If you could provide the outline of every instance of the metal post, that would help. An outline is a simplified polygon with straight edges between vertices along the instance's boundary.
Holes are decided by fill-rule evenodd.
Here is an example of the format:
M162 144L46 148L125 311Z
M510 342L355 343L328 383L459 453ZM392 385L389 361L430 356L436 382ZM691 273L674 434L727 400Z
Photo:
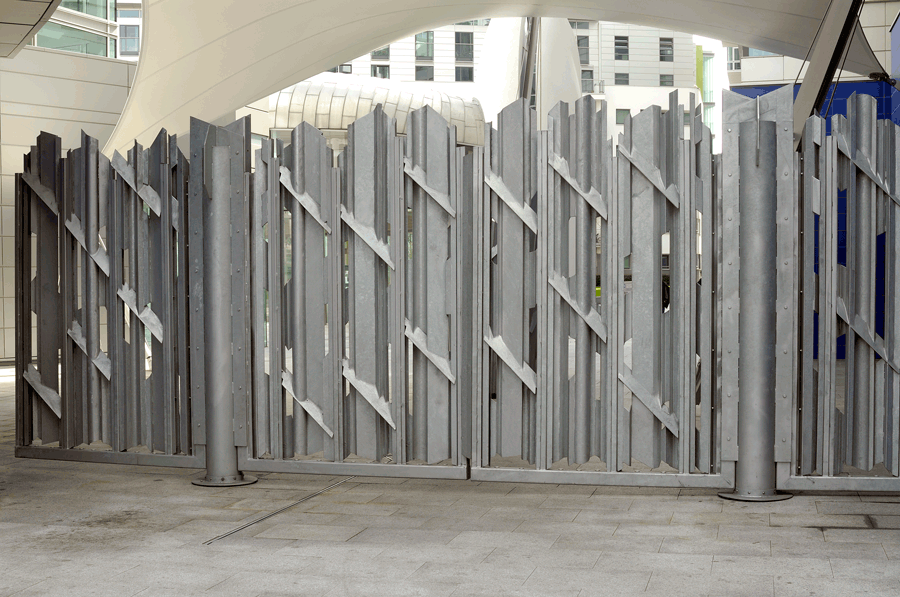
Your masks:
M719 493L720 497L744 501L774 501L791 498L791 494L776 493L775 436L775 397L776 295L776 122L759 120L740 123L740 184L739 201L740 219L739 242L740 249L739 378L740 396L738 406L738 454L734 493Z
M204 205L204 245L203 249L205 266L203 280L205 341L206 351L205 367L206 387L206 446L207 468L206 476L192 481L195 485L219 487L245 485L257 482L255 477L243 475L237 468L237 451L234 440L234 405L232 392L231 285L230 161L229 157L230 147L212 147L210 200Z

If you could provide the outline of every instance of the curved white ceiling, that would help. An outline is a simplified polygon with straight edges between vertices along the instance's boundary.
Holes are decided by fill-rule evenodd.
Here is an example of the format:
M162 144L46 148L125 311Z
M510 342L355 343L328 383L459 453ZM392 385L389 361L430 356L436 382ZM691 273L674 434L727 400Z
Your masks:
M144 0L142 50L134 83L123 113L103 152L123 151L136 140L147 144L163 126L171 134L186 134L191 116L214 120L271 93L399 39L439 26L475 18L510 16L550 16L622 22L694 33L803 59L829 4L822 0L565 0L482 0L290 0ZM883 70L858 27L844 69L865 74Z

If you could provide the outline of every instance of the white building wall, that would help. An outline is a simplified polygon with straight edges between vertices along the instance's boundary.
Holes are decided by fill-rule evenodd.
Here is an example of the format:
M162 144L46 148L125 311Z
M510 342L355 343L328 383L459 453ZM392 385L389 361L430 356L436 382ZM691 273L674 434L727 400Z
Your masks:
M2 305L0 312L0 359L12 359L15 353L14 274L14 231L15 174L22 171L24 157L42 130L61 137L63 151L80 146L82 130L99 140L101 147L108 140L123 109L136 69L135 64L119 60L27 46L13 60L0 60L0 283L0 301Z

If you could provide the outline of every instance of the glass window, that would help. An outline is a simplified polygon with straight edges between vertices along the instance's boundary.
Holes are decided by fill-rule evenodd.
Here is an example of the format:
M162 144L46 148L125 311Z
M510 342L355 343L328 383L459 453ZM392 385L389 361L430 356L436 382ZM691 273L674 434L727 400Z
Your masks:
M630 110L626 109L616 109L616 124L625 124L626 120L630 113Z
M343 64L338 66L328 69L327 73L328 72L346 74L352 74L352 64Z
M593 77L593 70L581 70L581 87L583 93L593 93L594 88Z
M629 38L626 36L615 36L614 41L614 48L615 60L629 60Z
M675 40L670 37L659 37L659 62L675 62Z
M434 81L434 70L433 66L416 65L415 70L415 81Z
M727 47L727 67L729 71L734 71L741 70L741 61L740 48L738 47Z
M589 30L589 22L585 21L575 21L573 20L569 22L572 29Z
M466 62L474 62L474 34L471 32L455 32L455 57L457 61Z
M747 52L745 55L749 57L759 57L772 56L776 56L777 54L770 52L762 50L751 48L747 48Z
M659 85L661 86L674 87L674 75L670 74L660 74L660 80Z
M116 8L117 4L116 0L108 0L108 8L109 20L113 21L117 21L117 10Z
M703 123L711 130L713 130L713 112L714 106L710 105L705 105L703 108Z
M465 21L457 23L455 25L472 26L487 26L490 22L490 17L485 19L480 19Z
M129 10L123 9L117 11L118 18L141 18L141 10Z
M457 66L455 69L455 80L458 82L470 82L474 81L474 67L463 67Z
M251 134L251 161L252 159L251 167L255 170L256 166L256 162L257 150L261 150L264 136L252 133Z
M390 45L389 45L371 52L371 59L376 60L390 60Z
M433 31L427 31L415 35L415 56L417 60L433 60L434 56L434 36Z
M60 7L68 9L101 18L106 19L108 14L108 0L62 0Z
M112 38L109 38L109 50L108 57L113 58L117 58L116 40Z
M629 85L629 73L615 73L615 85Z
M105 36L81 30L54 22L47 22L38 33L36 37L36 45L41 47L106 57L108 54L108 38Z
M577 43L580 61L581 64L590 64L589 51L589 37L578 35L577 38Z
M119 25L120 54L123 56L133 56L139 54L140 40L140 27L136 25Z
M371 65L371 76L376 78L389 79L390 77L390 65Z
M702 92L702 101L705 103L714 103L714 96L713 82L714 72L713 65L714 55L703 55L703 79L702 83L703 87Z
M684 125L691 125L692 121L691 114L690 112L685 112L684 115Z

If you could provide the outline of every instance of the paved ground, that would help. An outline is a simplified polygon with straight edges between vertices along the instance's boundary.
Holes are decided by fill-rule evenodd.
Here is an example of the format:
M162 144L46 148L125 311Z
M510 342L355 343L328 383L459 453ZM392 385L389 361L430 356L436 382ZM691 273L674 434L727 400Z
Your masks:
M367 595L522 595L545 596L644 595L687 596L900 595L900 518L900 496L804 495L769 505L723 501L708 491L666 490L359 478L351 479L280 514L206 546L202 543L347 478L265 474L257 485L230 489L199 488L188 481L200 471L13 459L13 390L9 371L0 371L0 595Z

